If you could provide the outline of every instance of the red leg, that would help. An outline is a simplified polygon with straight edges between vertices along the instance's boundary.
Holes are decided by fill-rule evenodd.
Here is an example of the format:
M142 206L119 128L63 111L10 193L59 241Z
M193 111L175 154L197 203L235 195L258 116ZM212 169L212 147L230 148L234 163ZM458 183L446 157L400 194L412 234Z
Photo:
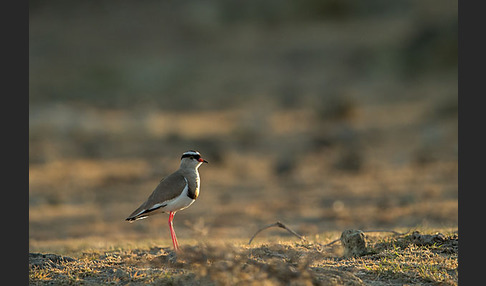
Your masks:
M169 215L169 222L168 220L171 236L171 237L173 244L174 250L179 250L179 247L177 239L173 226L173 218L175 214L175 212L170 212Z

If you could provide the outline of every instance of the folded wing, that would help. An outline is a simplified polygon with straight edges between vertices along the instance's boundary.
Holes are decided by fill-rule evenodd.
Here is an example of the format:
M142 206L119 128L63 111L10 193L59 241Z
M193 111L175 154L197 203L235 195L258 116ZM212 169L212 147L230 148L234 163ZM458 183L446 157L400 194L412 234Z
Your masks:
M126 220L128 221L132 221L145 218L153 214L160 213L161 211L160 209L167 206L167 201L174 199L179 196L187 185L187 181L182 174L177 171L176 172L165 178L161 180L158 186L154 190L147 200L129 216Z

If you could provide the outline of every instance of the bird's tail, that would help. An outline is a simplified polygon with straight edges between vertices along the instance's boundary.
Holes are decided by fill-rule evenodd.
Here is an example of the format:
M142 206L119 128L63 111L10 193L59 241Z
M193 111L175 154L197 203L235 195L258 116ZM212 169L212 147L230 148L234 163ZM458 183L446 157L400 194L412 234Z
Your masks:
M134 221L146 218L147 217L149 216L146 215L142 215L138 216L134 216L126 218L125 220L131 223Z
M164 203L162 204L156 204L151 207L147 209L144 204L143 204L132 213L129 217L124 220L131 222L132 222L136 220L143 219L149 216L150 215L157 213L161 211L160 209L168 205Z

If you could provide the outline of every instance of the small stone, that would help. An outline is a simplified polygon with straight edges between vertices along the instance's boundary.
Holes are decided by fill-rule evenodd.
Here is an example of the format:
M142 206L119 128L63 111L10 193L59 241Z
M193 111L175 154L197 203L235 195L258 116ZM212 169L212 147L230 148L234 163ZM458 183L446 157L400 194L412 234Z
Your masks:
M364 255L368 253L365 237L364 233L360 230L354 230L346 230L342 232L340 239L342 244L344 248L344 257L358 257Z

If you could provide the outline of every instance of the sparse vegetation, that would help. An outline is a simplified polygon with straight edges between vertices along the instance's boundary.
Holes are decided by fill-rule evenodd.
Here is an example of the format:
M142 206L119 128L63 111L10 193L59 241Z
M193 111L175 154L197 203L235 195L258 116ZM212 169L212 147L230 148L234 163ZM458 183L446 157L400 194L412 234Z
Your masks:
M137 285L147 284L156 285L336 285L383 285L399 285L413 283L428 284L457 285L457 251L458 235L448 230L443 236L445 240L441 244L422 246L416 244L410 235L367 235L367 239L373 251L360 257L346 258L342 256L342 249L338 244L323 248L322 241L293 241L265 242L252 246L241 243L236 240L223 243L215 243L201 242L185 246L180 253L175 254L171 248L161 248L156 246L119 248L111 250L86 250L73 258L64 258L54 255L30 254L30 281L32 285L46 285L54 281L61 284L82 283L86 285L131 283Z

